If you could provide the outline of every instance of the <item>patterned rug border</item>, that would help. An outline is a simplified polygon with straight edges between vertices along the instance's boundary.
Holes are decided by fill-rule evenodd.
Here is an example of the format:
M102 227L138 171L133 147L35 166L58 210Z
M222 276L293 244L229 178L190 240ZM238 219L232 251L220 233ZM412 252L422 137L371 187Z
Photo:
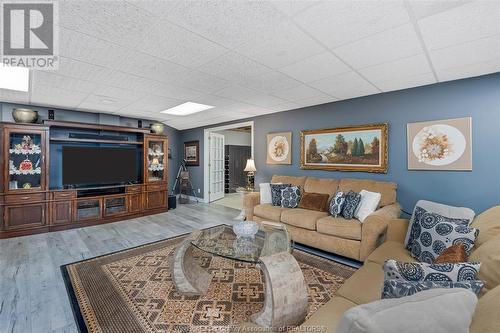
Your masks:
M96 260L105 257L114 255L123 252L130 251L144 247L146 247L169 240L173 240L184 237L192 233L188 232L182 234L150 242L120 250L107 253L97 256L80 260L62 265L60 267L61 272L66 289L77 328L80 333L89 333L88 327L81 311L81 309L69 272L69 266L85 262ZM358 269L331 259L326 258L314 253L311 253L302 249L293 247L293 251L299 252L306 255L314 257L318 260L332 264L345 267L354 271ZM194 230L203 230L212 228L217 226L209 226L211 227ZM218 226L223 225L230 226L226 224L216 225Z

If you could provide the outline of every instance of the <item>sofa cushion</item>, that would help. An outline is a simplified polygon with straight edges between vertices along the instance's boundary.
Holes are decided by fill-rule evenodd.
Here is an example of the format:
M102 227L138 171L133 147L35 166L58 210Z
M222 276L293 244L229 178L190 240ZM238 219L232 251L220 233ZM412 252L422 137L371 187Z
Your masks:
M407 262L414 262L416 261L405 248L403 244L399 242L391 241L386 241L369 255L366 261L376 263L382 265L386 260L393 259L398 261Z
M261 204L254 207L254 215L255 215L263 219L267 219L273 221L279 222L281 214L284 209L280 207L276 206L274 206L271 204Z
M316 230L320 233L355 240L361 240L361 225L360 221L354 219L350 220L347 220L341 217L335 218L331 216L327 216L318 220L316 223Z
M306 229L312 230L316 230L316 224L317 220L328 215L326 212L322 212L303 209L299 208L293 209L287 209L282 212L281 217L281 222L294 226Z
M314 193L303 192L299 205L299 208L327 212L328 210L328 202L329 198L328 194Z
M481 262L481 268L478 274L478 279L485 281L485 287L486 291L495 288L500 285L500 234L496 237L491 239L476 250L472 254L469 259L471 261L476 261Z
M500 234L500 206L495 206L485 211L476 217L472 223L471 227L479 229L480 231L479 235L476 240L475 246L478 247Z
M356 179L341 179L338 190L346 193L352 190L353 191L358 193L363 189L368 191L381 193L381 197L380 206L383 207L392 204L396 202L396 194L397 184L390 182L383 182L370 180Z
M313 193L328 194L330 199L336 192L340 181L336 179L322 178L307 177L306 181L305 179L304 190L307 192Z
M337 294L357 304L365 304L377 300L381 298L381 292L384 280L384 274L381 265L371 262L366 262L360 269L353 274L337 292Z
M283 176L278 175L274 175L272 178L271 183L276 183L291 184L295 186L300 186L298 187L304 188L304 185L307 177L303 176L303 177Z
M498 286L490 291L480 298L478 303L476 309L470 328L470 333L495 333L500 332L500 316L498 315L500 312L500 286Z

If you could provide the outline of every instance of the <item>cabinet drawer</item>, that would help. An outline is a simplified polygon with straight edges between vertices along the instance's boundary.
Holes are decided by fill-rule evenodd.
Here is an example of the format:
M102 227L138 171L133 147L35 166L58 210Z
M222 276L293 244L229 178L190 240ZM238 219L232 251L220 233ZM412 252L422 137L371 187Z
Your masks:
M9 195L5 196L5 202L6 204L25 203L30 203L44 201L45 199L45 193L37 193L35 194L29 194Z
M147 191L161 191L166 190L166 185L164 184L156 184L154 185L147 185Z
M76 191L56 191L58 192L53 192L53 199L56 200L68 200L72 199L76 197Z
M138 193L142 192L142 186L138 185L136 186L129 186L126 188L126 192L129 193Z

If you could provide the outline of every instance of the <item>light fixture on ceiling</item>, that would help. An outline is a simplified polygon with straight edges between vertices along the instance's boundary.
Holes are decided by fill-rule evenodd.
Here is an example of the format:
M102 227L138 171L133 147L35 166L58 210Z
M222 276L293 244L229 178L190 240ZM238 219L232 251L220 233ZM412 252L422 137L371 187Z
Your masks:
M166 114L182 116L189 115L195 113L213 108L215 107L213 106L202 104L191 102L187 102L160 112L162 113L166 113Z
M25 67L18 67L14 66L0 65L0 89L6 89L25 92L29 92L29 69Z

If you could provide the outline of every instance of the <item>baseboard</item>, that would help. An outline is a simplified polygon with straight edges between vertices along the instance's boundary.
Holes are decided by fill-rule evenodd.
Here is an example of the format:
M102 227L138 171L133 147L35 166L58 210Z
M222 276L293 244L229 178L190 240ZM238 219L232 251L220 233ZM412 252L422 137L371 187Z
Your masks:
M191 196L187 196L189 198L190 202L197 202L197 201L201 203L209 203L203 198L202 198ZM176 196L178 200L180 196L180 195L181 194L177 194ZM184 197L186 197L186 196L185 194Z

